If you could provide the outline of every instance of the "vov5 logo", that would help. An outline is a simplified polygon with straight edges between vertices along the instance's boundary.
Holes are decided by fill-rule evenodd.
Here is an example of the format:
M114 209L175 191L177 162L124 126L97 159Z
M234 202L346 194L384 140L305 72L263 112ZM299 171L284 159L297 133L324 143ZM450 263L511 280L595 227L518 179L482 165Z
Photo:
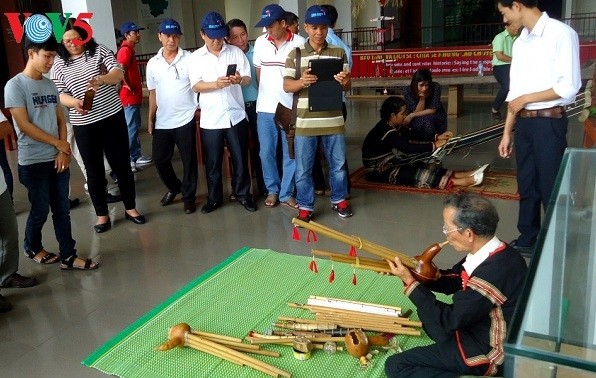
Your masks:
M62 40L68 20L73 13L64 13L64 17L59 13L46 13L45 16L41 14L22 13L26 17L22 25L19 13L4 13L8 20L11 29L17 43L21 43L24 31L31 41L38 43L46 41L50 36L53 33L59 44ZM75 21L73 25L81 28L86 31L87 37L85 40L73 40L72 43L76 45L83 45L91 39L93 34L92 29L88 23L83 19L90 19L94 13L80 13Z

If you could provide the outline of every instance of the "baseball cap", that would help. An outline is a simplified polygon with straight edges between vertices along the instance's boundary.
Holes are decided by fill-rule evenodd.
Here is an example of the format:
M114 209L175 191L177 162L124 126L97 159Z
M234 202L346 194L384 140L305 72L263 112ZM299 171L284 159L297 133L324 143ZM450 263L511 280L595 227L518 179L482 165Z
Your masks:
M274 23L275 21L283 19L285 20L285 11L280 5L276 4L271 4L264 7L261 14L261 20L257 23L255 27L267 27Z
M133 22L131 21L123 23L120 29L121 34L124 35L129 32L132 31L144 30L145 28L140 27Z
M330 25L331 23L328 15L325 9L318 5L313 5L307 9L305 19L305 23L312 25Z
M167 18L162 21L159 26L159 33L166 34L175 34L182 35L181 29L179 23L173 19L169 18Z
M215 12L208 12L204 17L202 21L201 27L203 31L208 37L212 39L216 39L223 38L228 36L228 31L227 27L223 18L219 13Z

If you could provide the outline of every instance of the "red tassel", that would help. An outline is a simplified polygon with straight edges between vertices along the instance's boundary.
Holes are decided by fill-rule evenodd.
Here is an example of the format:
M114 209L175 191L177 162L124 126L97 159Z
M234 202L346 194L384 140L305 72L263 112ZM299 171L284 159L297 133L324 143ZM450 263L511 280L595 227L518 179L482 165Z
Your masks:
M349 252L349 256L353 257L357 257L357 253L355 247L353 246L351 246Z
M317 273L318 273L318 269L315 258L314 259L314 255L310 264L309 268L312 272Z
M312 241L317 243L318 239L314 231L312 230L308 230L307 237L307 243L310 242L311 242L311 234L312 236Z
M357 285L357 279L355 271L355 270L354 268L352 282L353 285Z
M293 240L298 241L300 240L300 234L298 230L298 228L299 227L295 226L293 232Z
M329 277L329 283L333 283L335 279L335 274L333 266L333 265L332 263L331 271Z

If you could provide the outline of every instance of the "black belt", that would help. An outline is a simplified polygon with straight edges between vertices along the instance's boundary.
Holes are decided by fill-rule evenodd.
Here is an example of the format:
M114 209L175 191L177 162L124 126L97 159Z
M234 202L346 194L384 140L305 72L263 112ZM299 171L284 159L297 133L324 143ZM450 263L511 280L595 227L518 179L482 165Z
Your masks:
M535 118L539 117L544 118L553 118L558 119L562 118L565 113L565 108L562 106L554 106L554 107L542 109L532 110L523 109L519 112L519 116L525 118Z
M249 102L245 102L245 108L249 108L257 106L256 105L256 101L247 101Z

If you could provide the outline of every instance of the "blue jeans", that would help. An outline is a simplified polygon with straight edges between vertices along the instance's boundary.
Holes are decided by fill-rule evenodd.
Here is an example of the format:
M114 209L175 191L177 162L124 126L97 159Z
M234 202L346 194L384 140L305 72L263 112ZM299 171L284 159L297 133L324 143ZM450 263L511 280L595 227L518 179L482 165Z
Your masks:
M259 155L261 160L264 181L269 194L278 194L280 202L286 201L294 195L295 183L294 177L296 169L296 161L289 158L288 147L286 136L284 132L279 130L275 124L273 113L269 113L257 112L257 120L258 136L260 147ZM276 156L277 152L278 140L281 135L281 139L283 156L282 161L282 177L280 180Z
M24 244L24 250L38 253L43 249L42 238L42 229L46 221L51 207L55 235L59 245L59 254L62 262L76 254L75 241L72 237L68 195L69 189L70 170L58 174L54 166L54 161L18 166L19 180L28 189L28 197L31 207L26 224Z
M130 105L124 107L124 113L128 130L128 136L130 152L130 161L134 162L142 156L141 149L141 145L139 135L139 130L141 126L140 105Z
M325 151L325 155L329 165L329 182L331 190L330 199L331 203L334 204L341 202L347 197L347 185L348 179L346 170L344 166L346 158L345 153L345 138L343 134L333 134L335 135L313 136L296 136L294 140L296 155L296 177L297 199L300 209L313 211L315 202L315 191L312 173L313 164L317 151L318 138L320 138Z

